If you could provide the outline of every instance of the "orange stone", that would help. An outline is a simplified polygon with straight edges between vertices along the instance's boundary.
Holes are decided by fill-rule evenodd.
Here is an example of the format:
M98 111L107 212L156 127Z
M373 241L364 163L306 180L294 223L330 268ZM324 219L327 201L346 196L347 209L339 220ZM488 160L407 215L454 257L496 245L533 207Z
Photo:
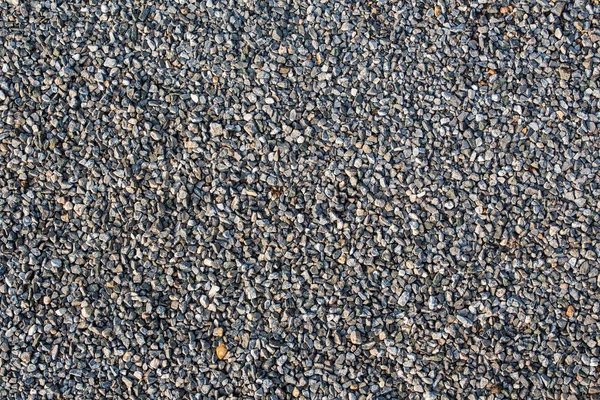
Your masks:
M223 359L227 354L227 348L224 344L220 344L216 349L216 354L219 359Z
M570 319L574 314L575 310L573 306L571 305L570 305L567 307L566 314Z

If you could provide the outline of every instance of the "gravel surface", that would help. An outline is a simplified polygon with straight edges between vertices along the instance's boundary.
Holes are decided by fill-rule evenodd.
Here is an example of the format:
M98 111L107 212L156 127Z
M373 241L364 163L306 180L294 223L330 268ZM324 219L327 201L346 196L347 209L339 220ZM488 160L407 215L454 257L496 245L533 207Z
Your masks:
M598 0L550 1L279 1L271 0L130 2L9 0L0 3L0 399L593 399L600 395L600 4Z

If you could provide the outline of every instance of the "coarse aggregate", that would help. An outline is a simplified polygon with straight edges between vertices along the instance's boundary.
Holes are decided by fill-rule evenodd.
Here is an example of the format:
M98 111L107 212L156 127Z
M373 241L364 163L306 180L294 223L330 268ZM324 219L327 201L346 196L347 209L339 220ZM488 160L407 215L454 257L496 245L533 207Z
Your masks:
M5 0L0 3L0 399L549 399L572 400L600 398L600 2L596 0L404 0L209 0L195 1Z

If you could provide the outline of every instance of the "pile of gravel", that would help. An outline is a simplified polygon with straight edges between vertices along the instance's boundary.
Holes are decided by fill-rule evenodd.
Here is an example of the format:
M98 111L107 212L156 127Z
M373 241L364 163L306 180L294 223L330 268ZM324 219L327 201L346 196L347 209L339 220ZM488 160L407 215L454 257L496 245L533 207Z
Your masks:
M551 1L321 1L231 0L132 2L10 0L0 4L0 399L527 399L585 399L600 393L600 121L600 5L597 0Z

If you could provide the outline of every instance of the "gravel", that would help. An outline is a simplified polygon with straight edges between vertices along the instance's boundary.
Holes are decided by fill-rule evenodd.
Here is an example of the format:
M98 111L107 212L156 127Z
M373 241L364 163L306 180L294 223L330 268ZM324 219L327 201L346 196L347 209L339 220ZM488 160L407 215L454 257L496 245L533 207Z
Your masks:
M330 1L287 2L270 0L128 2L7 1L0 4L0 399L580 399L600 396L600 120L600 4L596 1Z

